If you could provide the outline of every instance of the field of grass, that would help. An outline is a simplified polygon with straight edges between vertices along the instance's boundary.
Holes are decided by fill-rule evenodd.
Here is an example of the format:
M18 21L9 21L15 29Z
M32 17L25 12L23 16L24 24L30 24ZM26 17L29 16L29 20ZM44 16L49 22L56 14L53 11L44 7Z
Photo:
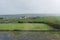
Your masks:
M7 24L0 24L0 30L12 30L16 29L21 30L47 30L54 29L46 24L43 24L39 23L41 24L37 23L9 23Z

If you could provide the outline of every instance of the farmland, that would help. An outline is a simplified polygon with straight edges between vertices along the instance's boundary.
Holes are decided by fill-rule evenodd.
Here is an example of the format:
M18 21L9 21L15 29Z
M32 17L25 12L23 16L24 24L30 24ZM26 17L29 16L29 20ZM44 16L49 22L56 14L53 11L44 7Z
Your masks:
M29 29L32 30L47 30L50 29L48 30L53 29L55 28L56 29L60 29L59 25L60 27L60 23L59 20L60 22L59 17L54 16L50 16L46 17L47 16L39 17L40 16L32 17L28 17L22 16L24 17L12 18L8 17L10 18L3 18L5 17L0 18L0 30L16 30L14 29L23 30Z
M48 40L46 39L50 40L48 39L54 40L52 39L56 40L60 40L59 36L60 38L60 17L52 16L45 17L47 16L39 17L40 16L34 17L28 17L22 16L24 17L17 17L19 18L15 17L14 18L12 17L7 17L9 18L4 17L6 18L2 17L0 19L0 34L1 39L5 39L3 40L7 39L5 40L13 39L11 40L18 40L16 39L21 40L25 40L26 39L31 40L29 39L34 40L32 39L36 40L40 40L38 39L46 40L44 39ZM52 30L54 31L43 32L46 31L47 30ZM54 32L55 29L56 29L58 30ZM30 30L34 30L34 33L33 31L29 31ZM25 31L24 30L28 30L27 32ZM36 30L39 31L39 32L36 32ZM2 37L1 36L4 36L4 38ZM6 31L7 29L9 31ZM3 31L1 31L2 29ZM43 29L44 31L42 31ZM23 32L22 31L23 29ZM41 31L42 32L40 32L40 31ZM10 36L9 37L9 35L10 35ZM8 38L9 38L10 39L8 39ZM5 31L4 31L4 30L5 30Z
M9 23L7 24L0 24L0 30L12 30L16 29L21 30L49 30L53 29L53 28L46 24L39 23L41 24L37 23L19 23L21 24L17 23Z

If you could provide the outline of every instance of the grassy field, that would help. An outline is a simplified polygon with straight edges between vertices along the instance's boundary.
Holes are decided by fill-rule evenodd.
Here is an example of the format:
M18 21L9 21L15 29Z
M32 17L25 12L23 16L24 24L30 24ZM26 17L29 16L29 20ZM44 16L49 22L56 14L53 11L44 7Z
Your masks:
M0 24L0 30L12 30L16 29L23 30L47 30L54 29L46 24L33 23L20 23L22 24L16 23L10 23L8 24Z

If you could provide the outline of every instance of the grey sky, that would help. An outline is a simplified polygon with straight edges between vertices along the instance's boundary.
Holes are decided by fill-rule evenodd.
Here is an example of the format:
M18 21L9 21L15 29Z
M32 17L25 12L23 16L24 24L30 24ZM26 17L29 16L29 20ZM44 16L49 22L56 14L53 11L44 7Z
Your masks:
M56 14L56 13L59 14L60 12L60 0L0 0L0 14L15 14L28 13L50 13L53 14L51 13Z

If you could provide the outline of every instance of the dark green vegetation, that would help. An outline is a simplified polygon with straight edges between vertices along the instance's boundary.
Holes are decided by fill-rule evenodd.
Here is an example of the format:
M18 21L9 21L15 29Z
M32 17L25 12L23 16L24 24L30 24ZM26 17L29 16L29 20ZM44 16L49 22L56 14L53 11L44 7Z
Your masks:
M25 40L24 38L26 37L29 37L29 38L31 37L35 39L36 38L36 39L40 37L40 38L42 38L42 39L45 38L46 36L49 36L49 38L51 39L51 38L57 38L56 40L60 40L59 36L60 37L60 17L57 17L57 16L42 16L40 17L40 16L36 16L36 17L27 17L27 16L23 16L23 17L14 17L14 18L13 17L0 17L0 30L10 30L10 31L8 31L8 33L12 33L14 36L15 39L16 39L15 37L17 37L18 35L23 37L18 37L21 38ZM54 31L51 32L49 31L49 32L22 32L20 30L54 30L54 29L58 29L57 32L54 32ZM32 37L32 34L34 37ZM35 34L37 37L35 37ZM50 36L51 33L52 35ZM38 35L40 35L39 37ZM29 35L29 36L28 36ZM30 36L31 35L31 36ZM24 37L25 36L25 37ZM30 36L30 37L29 36ZM53 36L53 37L52 37ZM24 38L23 38L24 37ZM35 37L35 38L34 37ZM51 38L50 37L51 37ZM17 39L18 39L18 38ZM59 38L59 39L58 39Z
M42 24L40 23L46 24L52 27L52 28L59 29L60 29L60 23L59 19L60 21L59 17L55 16L46 16L38 17L40 16L33 17L21 16L23 17L18 17L12 18L8 17L10 18L2 17L0 19L0 23L8 23L12 23L12 25L17 24L26 23L37 23ZM18 25L16 25L20 27L22 26ZM4 25L5 24L3 24L3 25ZM8 25L9 25L10 24L8 24ZM28 25L29 24L27 24L27 25ZM1 25L1 27L2 27L2 26ZM7 26L6 25L6 27L7 27Z

